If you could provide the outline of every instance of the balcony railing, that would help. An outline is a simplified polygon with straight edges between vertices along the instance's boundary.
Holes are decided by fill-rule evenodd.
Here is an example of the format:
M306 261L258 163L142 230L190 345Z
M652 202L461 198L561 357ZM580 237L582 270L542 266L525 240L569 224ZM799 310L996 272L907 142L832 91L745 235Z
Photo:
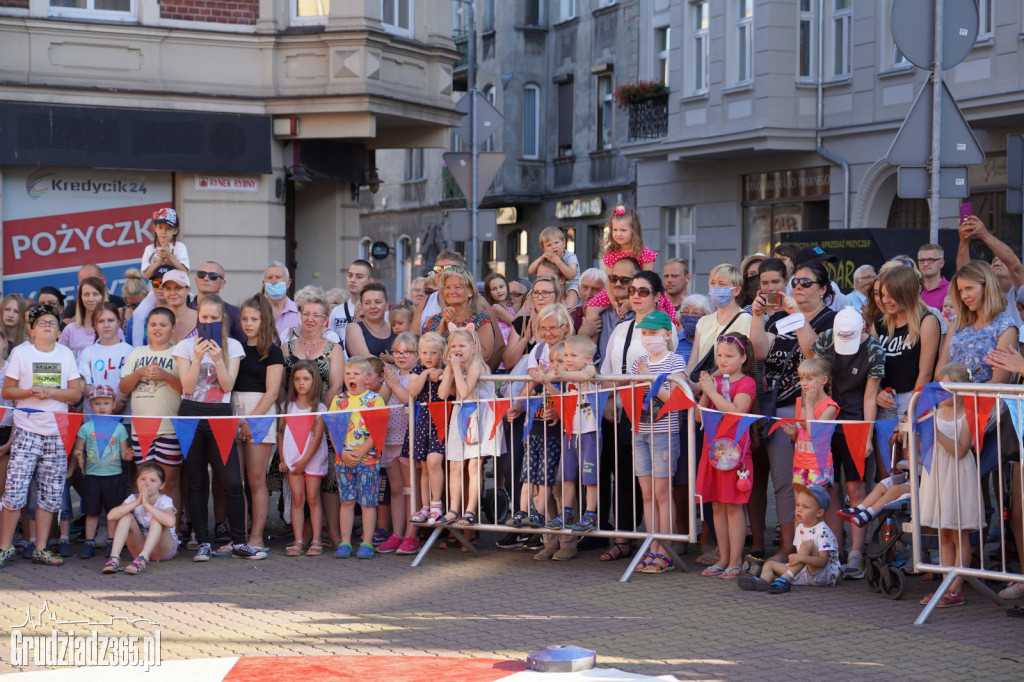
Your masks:
M460 55L458 62L454 65L453 69L461 69L467 67L468 63L468 59L470 31L465 29L455 29L453 32L453 42L456 49Z
M668 112L669 94L667 89L645 98L635 100L628 105L629 117L629 141L660 138L666 136L668 131Z

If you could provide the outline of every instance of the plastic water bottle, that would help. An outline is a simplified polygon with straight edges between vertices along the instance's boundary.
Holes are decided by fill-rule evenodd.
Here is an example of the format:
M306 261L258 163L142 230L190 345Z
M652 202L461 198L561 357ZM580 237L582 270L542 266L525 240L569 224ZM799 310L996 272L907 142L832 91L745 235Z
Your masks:
M898 410L895 405L891 408L884 408L879 411L877 418L879 421L890 420L899 420ZM887 388L884 390L888 393L895 403L896 396L895 391L891 388Z
M731 384L730 379L728 374L724 374L720 383L720 392L725 400L731 401Z

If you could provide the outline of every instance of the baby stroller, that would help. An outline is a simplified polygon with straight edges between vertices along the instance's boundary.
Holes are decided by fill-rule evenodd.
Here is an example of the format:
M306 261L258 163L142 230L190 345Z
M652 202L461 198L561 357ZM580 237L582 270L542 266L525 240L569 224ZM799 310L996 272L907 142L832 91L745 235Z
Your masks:
M903 537L912 527L909 496L892 502L882 507L876 519L877 524L865 549L866 561L865 576L868 587L874 592L879 592L888 599L898 600L904 595L906 581L905 568L911 555L907 549L909 539Z

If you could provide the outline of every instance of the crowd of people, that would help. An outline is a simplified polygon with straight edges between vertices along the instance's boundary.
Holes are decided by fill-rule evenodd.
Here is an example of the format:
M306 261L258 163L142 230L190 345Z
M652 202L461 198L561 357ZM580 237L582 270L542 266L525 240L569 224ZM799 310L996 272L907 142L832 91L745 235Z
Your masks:
M408 299L394 301L366 260L348 266L345 291L303 287L290 297L290 272L278 261L265 267L262 290L233 306L219 296L227 282L223 266L209 259L193 268L173 208L154 213L154 241L128 276L121 297L111 296L98 266L83 266L74 302L52 287L41 288L34 302L15 294L2 298L5 405L9 406L0 428L1 566L21 552L40 564L59 565L71 555L72 489L80 499L82 559L95 556L97 530L105 521L111 542L104 572L120 572L123 547L134 557L123 571L136 574L188 547L195 562L226 554L258 561L268 555L266 528L273 492L292 535L284 554L370 558L379 553L419 551L421 526L465 525L468 538L484 513L481 461L494 457L495 486L509 498L508 533L497 546L535 549L535 559L573 560L579 542L594 530L670 533L687 529L687 413L669 408L676 390L701 409L695 489L703 503L702 575L738 580L742 588L782 593L793 583L821 585L864 576L865 527L877 512L875 487L893 464L880 446L852 452L840 422L828 443L815 437L814 422L905 419L912 393L934 380L1006 383L1024 372L1019 340L1024 302L1024 264L973 215L962 222L954 278L942 277L945 254L938 244L855 271L853 291L843 293L829 275L828 252L786 244L710 270L707 296L691 292L688 262L663 258L645 245L638 213L621 204L608 214L600 266L583 270L560 228L540 232L541 255L528 266L532 281L490 273L479 286L461 254L443 250L428 275L412 281ZM997 438L973 453L962 405L951 399L937 407L936 462L946 457L965 487L997 466ZM920 485L942 539L943 564L970 560L969 522L947 510L951 494L969 510L983 504L967 490L948 491L949 477L926 474ZM673 382L652 384L637 410L606 377L675 375ZM673 561L656 541L636 567L640 573L673 571ZM599 559L629 558L636 549L627 537L615 537ZM83 415L68 458L59 415ZM743 427L727 414L774 417L779 428ZM777 538L765 526L770 490L778 519ZM984 242L993 261L970 260L973 240ZM939 605L964 603L959 583ZM1024 596L1015 584L1003 596Z

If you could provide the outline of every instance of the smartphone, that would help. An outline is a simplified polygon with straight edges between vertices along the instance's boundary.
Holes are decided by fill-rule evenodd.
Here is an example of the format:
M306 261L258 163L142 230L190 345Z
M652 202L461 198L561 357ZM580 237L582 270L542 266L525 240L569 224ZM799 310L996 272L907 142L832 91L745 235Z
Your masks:
M971 202L964 202L959 204L959 209L960 223L962 224L969 216L973 215L973 206Z
M781 307L782 303L782 295L779 291L774 293L766 293L762 294L762 295L766 302L766 305L772 307Z
M201 322L197 324L198 336L200 340L212 340L219 345L222 341L222 322Z

